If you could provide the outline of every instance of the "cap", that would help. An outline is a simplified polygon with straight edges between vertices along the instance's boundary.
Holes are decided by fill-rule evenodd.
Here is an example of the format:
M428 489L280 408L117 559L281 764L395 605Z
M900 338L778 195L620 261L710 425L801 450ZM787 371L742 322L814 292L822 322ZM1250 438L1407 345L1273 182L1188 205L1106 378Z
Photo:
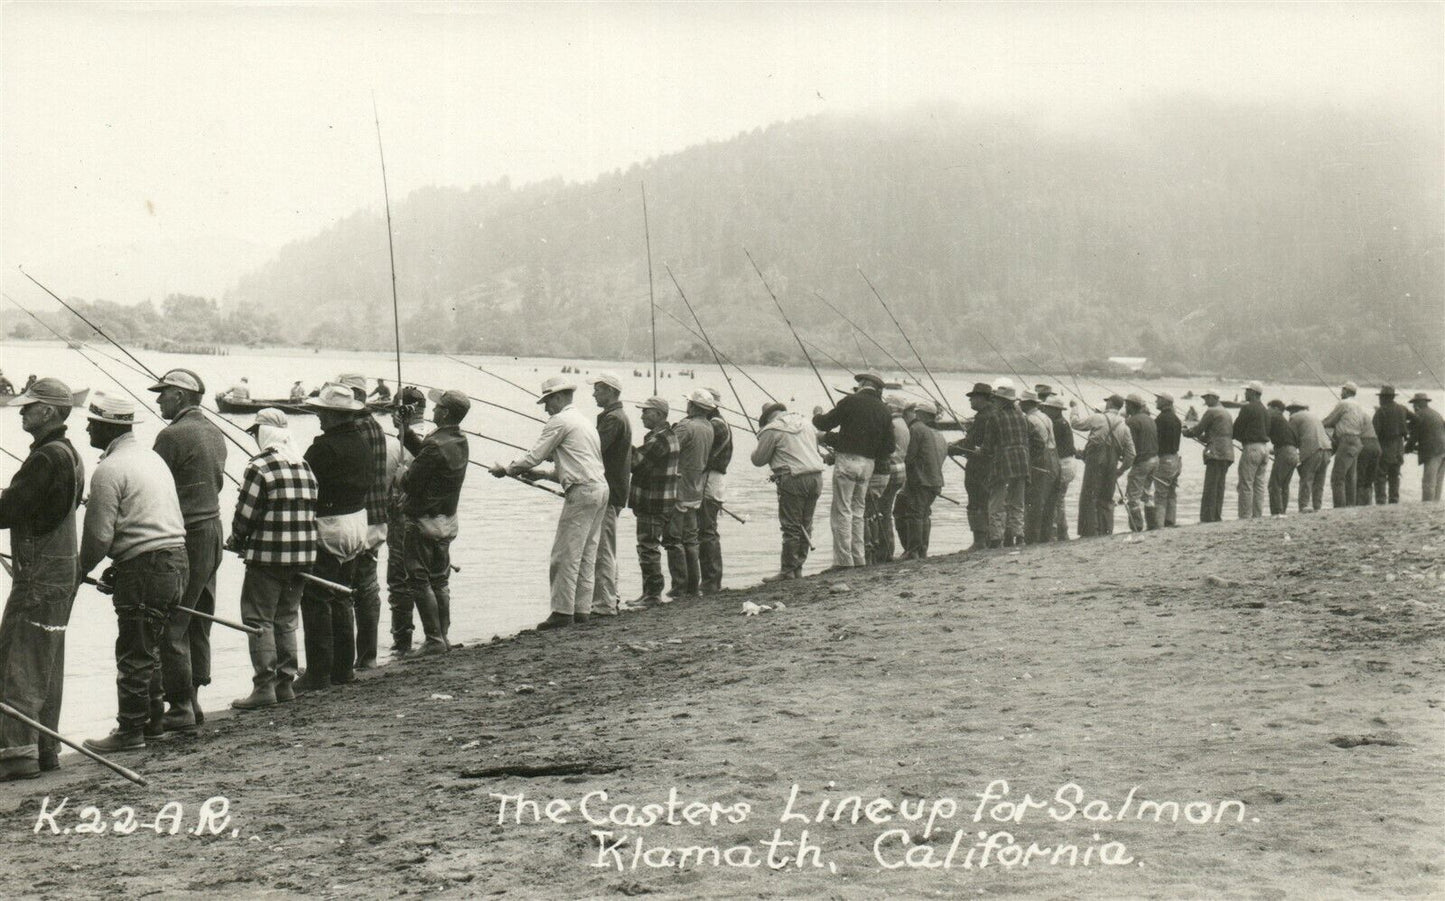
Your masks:
M1343 384L1342 389L1353 392L1358 392L1358 385L1352 381L1348 381Z
M1137 392L1132 392L1125 397L1125 401L1130 404L1136 405L1142 407L1147 406L1147 403L1141 394Z
M355 373L343 373L336 378L335 382L349 388L366 390L366 381L365 376Z
M317 408L353 412L363 410L365 405L355 397L353 389L343 384L335 383L326 383L319 390L317 396L306 398L305 405Z
M190 370L182 368L176 368L168 371L153 385L148 390L158 392L169 386L173 386L189 391L201 394L205 393L204 383L197 374Z
M1430 399L1426 393L1422 392L1417 392L1410 400L1410 404L1426 404L1430 403Z
M914 402L911 406L912 411L918 414L933 416L937 416L937 406L933 401L925 399L921 399Z
M1390 385L1382 385L1378 392L1378 396L1383 397L1392 397L1396 396L1396 389Z
M612 372L600 372L596 375L587 379L588 384L603 384L621 393L622 389L622 384L618 375Z
M778 402L770 402L763 406L758 418L758 422L760 426L768 423L772 418L778 414L786 411L785 405Z
M1269 401L1266 406L1277 409L1285 409L1285 405L1284 401L1276 398Z
M88 420L120 425L132 425L136 420L135 403L129 399L98 392L90 399Z
M549 395L576 390L576 384L560 376L548 377L542 384L540 395L536 403L542 403Z
M722 396L719 390L713 387L705 388L712 396L716 403L721 403Z
M1200 397L1203 398L1213 397L1218 399L1220 396L1217 390L1213 389L1206 389L1200 393Z
M1112 394L1105 399L1106 405L1121 406L1124 404L1124 398L1117 394Z
M1012 389L1013 383L1011 379L1007 377L1001 377L992 382L992 390L996 391L1003 387L1008 387Z
M715 410L717 407L717 402L713 397L711 392L706 389L699 388L690 393L687 398L687 402L704 408L710 410Z
M1014 400L1016 395L1014 387L1010 384L996 384L992 393L994 397L1006 400Z
M884 386L884 380L881 375L871 370L857 373L854 377L857 382L869 384L881 391Z
M34 403L41 403L57 406L73 407L83 405L89 392L87 388L79 392L72 392L66 384L53 377L44 377L36 380L29 388L8 401L7 406L24 406Z
M1019 395L1018 399L1020 403L1038 403L1038 395L1032 390L1024 389Z
M1041 401L1040 406L1061 410L1068 408L1061 395L1052 394L1047 398Z
M1253 380L1243 385L1243 390L1263 395L1263 386L1261 382L1257 380Z
M1296 400L1292 400L1287 404L1285 405L1285 409L1290 412L1296 412L1301 410L1309 409L1308 404L1301 403Z
M426 395L420 388L413 386L405 386L399 394L399 402L404 405L424 407L427 399Z
M278 409L267 407L257 412L252 425L245 430L249 433L256 436L262 426L284 429L288 427L288 420L284 412Z
M1161 407L1173 404L1174 400L1172 394L1165 392L1157 392L1155 396L1156 405Z
M965 395L971 397L978 396L987 397L992 395L993 391L992 387L986 383L979 382L974 385L972 390Z
M659 396L653 396L646 399L641 405L641 409L649 409L656 410L665 414L670 413L670 404L668 400Z
M883 399L885 403L893 413L900 413L908 408L908 400L900 394L896 393L889 393Z
M455 389L440 390L434 389L427 394L435 408L446 408L455 413L458 420L462 418L469 412L471 403L470 398L462 391Z

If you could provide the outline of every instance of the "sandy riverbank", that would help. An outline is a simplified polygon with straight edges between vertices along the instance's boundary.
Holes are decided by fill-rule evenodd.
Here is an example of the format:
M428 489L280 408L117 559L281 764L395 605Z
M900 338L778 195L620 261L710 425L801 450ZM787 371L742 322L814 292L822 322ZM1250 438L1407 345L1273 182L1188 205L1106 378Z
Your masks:
M0 788L0 896L426 895L584 897L624 894L870 897L936 895L1241 897L1424 896L1445 893L1445 730L1442 725L1445 619L1445 509L1414 504L1208 526L974 556L958 555L676 604L595 626L521 637L383 670L354 686L261 713L211 719L198 739L173 738L125 761L154 780L141 790L70 754L60 773ZM123 804L149 825L167 801L181 802L188 831L211 796L227 797L230 819L220 836L112 834ZM72 833L34 832L44 797L70 800L54 823ZM84 805L98 806L107 835L75 834ZM658 816L652 825L590 825L578 807L595 819ZM787 608L744 618L743 600ZM544 775L487 774L508 766L552 769ZM538 808L509 801L501 824L499 795L539 800Z

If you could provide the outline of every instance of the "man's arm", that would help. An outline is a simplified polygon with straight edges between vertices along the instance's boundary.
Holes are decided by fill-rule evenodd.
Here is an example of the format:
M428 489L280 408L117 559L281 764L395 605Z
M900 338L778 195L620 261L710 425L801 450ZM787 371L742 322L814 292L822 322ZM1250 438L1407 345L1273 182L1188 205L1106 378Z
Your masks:
M236 509L233 518L231 533L231 544L238 550L244 548L246 539L253 530L253 526L260 518L265 495L265 487L259 472L255 466L249 464L244 471Z
M115 476L99 467L92 477L83 530L79 576L83 577L105 558L110 549L119 512L120 494Z
M780 433L778 429L764 429L758 433L756 445L750 456L752 464L759 467L770 466L771 462L779 441Z
M45 452L30 454L13 478L9 487L0 492L0 528L12 528L35 511L50 490L56 474L49 457Z
M545 424L539 437L532 449L522 458L509 464L506 468L508 474L516 475L533 468L550 458L564 436L562 423L557 416L553 416Z

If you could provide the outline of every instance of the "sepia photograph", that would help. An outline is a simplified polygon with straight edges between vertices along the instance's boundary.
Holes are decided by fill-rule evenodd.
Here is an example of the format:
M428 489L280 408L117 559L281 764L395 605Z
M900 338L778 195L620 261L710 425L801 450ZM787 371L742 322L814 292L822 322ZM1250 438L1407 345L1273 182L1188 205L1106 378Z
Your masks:
M1445 2L463 2L0 2L0 898L214 898L1438 898L1445 888Z

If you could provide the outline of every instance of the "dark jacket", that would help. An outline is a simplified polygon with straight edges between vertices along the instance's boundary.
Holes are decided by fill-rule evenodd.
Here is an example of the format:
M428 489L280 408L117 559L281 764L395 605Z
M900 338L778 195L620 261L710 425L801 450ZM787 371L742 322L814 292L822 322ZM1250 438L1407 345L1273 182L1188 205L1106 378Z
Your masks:
M303 456L318 482L318 495L316 513L318 517L340 515L364 510L366 496L372 484L373 462L371 448L361 430L361 423L355 419L335 425L317 436Z
M909 444L905 460L906 484L916 486L941 489L945 484L941 466L947 454L948 442L941 433L920 420L915 420L909 427Z
M415 457L402 480L402 487L406 496L403 508L404 515L413 518L434 515L455 515L468 464L469 446L467 439L454 424L436 429L423 440L409 430L405 434L406 447Z
M26 537L46 534L60 525L67 514L78 506L84 484L83 463L68 440L63 426L32 442L29 454L0 496L0 528L12 529L12 542Z
M837 429L838 433L832 445L836 452L853 454L876 460L890 455L895 448L891 411L873 389L862 389L843 397L832 410L814 416L812 421L815 428L825 432Z
M1243 444L1268 442L1268 416L1265 406L1256 399L1245 403L1239 410L1234 422L1232 437Z
M1269 438L1275 450L1288 446L1298 447L1298 440L1289 424L1284 412L1276 408L1270 408L1268 413L1269 419Z
M597 423L601 454L609 490L609 506L621 508L627 505L631 480L631 424L620 401L608 405L598 414Z
M1182 425L1177 415L1171 407L1160 411L1154 420L1158 445L1158 454L1163 455L1169 454L1178 455L1180 446Z
M1423 464L1432 457L1445 454L1445 423L1440 413L1430 407L1425 406L1418 409L1410 418L1411 432L1406 451L1415 451L1418 455L1418 463Z
M733 454L733 444L730 428L719 413L714 412L709 418L713 431L713 442L707 465L708 470L722 474L726 473Z
M1135 463L1157 457L1159 451L1159 443L1156 425L1153 418L1142 411L1129 415L1126 420L1126 424L1130 431L1135 447Z
M1387 402L1382 402L1373 415L1372 423L1381 446L1381 462L1387 465L1397 465L1403 462L1405 440L1408 438L1410 413L1404 406L1391 400Z
M227 445L223 434L218 427L207 419L199 407L189 407L159 432L154 443L154 451L164 460L174 479L184 520L187 525L220 516L218 495L223 484Z

